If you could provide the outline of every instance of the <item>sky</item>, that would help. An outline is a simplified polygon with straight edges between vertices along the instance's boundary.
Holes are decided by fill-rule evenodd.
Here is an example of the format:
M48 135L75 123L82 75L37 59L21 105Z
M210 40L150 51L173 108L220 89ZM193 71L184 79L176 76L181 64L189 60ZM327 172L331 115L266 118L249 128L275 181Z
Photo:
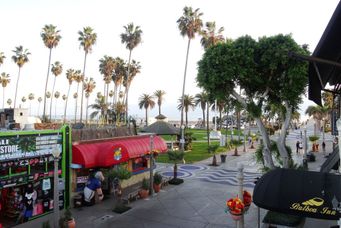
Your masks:
M203 14L202 19L204 23L208 21L215 21L217 27L224 27L223 36L234 39L247 34L256 39L262 36L269 36L279 34L291 34L298 44L308 44L311 52L314 50L339 1L335 0L288 0L284 1L276 0L224 0L177 0L128 0L122 1L98 0L94 1L88 0L0 0L0 14L2 18L0 25L1 32L0 41L0 50L6 57L4 64L0 66L0 71L10 74L11 82L5 89L5 99L10 98L14 101L15 84L18 76L18 66L10 59L16 46L21 45L31 53L29 62L22 67L17 100L20 101L23 96L27 97L29 93L35 93L36 99L31 103L32 115L37 114L38 108L37 97L43 95L47 70L49 50L45 47L40 35L45 24L54 24L60 32L62 38L59 44L52 52L52 63L59 61L63 64L64 72L56 79L56 90L63 94L67 93L68 84L65 74L67 68L83 70L84 51L79 47L78 32L87 26L92 27L97 34L97 42L93 47L93 51L87 56L86 77L93 77L97 83L95 91L91 97L89 104L93 103L97 92L103 92L103 81L98 69L100 59L105 55L122 58L127 61L129 52L121 42L120 34L124 32L123 26L132 23L139 26L143 32L142 37L142 43L133 50L131 57L141 64L141 73L136 76L131 85L129 96L129 114L138 117L145 117L145 111L138 108L138 98L144 93L151 94L158 90L166 91L162 107L162 113L167 116L169 120L180 120L180 113L177 109L178 101L181 95L187 44L187 38L181 36L176 22L182 15L184 6L190 6L194 9L199 8ZM195 95L201 91L196 82L197 62L201 59L204 52L200 44L200 39L198 35L191 43L188 64L185 94ZM194 121L203 116L200 107L195 110L189 113L189 119ZM57 115L63 115L64 105L60 97L56 107ZM75 100L70 97L68 107L68 114L73 115ZM301 113L305 112L306 106L315 104L305 98L301 108ZM148 113L152 117L158 114L157 105ZM48 91L52 91L52 84L54 76L50 73ZM71 94L77 91L75 82L71 89ZM29 107L28 101L22 107ZM54 114L55 104L52 105ZM0 103L2 108L2 97Z

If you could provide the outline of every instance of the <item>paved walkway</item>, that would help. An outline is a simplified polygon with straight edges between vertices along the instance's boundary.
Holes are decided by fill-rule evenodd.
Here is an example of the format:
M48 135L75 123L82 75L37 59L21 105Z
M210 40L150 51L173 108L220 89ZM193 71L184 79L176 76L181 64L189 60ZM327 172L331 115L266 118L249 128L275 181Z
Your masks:
M120 215L111 211L113 207L113 199L108 199L92 207L84 207L80 209L72 209L72 211L77 223L77 227L102 227L133 228L137 227L158 228L193 227L197 228L230 227L236 227L236 223L231 219L230 215L224 212L226 206L225 203L227 199L236 196L238 189L236 178L236 168L239 163L243 164L245 168L245 181L244 188L252 192L254 186L253 182L255 177L260 176L260 167L255 163L253 158L255 150L248 149L248 152L242 152L244 147L239 147L239 152L240 156L233 156L234 152L232 151L227 152L226 163L223 163L216 167L209 166L212 162L212 158L207 159L192 165L184 164L179 166L179 176L185 179L184 183L178 186L174 186L170 185L166 187L157 194L144 200L137 200L129 205L133 208L125 213ZM245 227L253 228L258 226L258 209L253 203L245 216ZM334 221L320 220L307 218L304 227L314 228L329 227L337 223ZM316 154L316 162L309 163L309 169L318 171L321 165L325 160L322 151ZM172 164L159 164L156 170L166 176L172 175ZM294 153L297 132L293 131L289 135L287 144L291 146ZM19 227L28 227L41 226L41 221L47 220L47 217L42 220L35 220ZM297 163L301 163L303 154L299 154L293 153L294 159ZM267 210L259 209L260 222L264 216ZM331 143L327 143L327 151L331 151ZM219 154L217 158L220 164Z

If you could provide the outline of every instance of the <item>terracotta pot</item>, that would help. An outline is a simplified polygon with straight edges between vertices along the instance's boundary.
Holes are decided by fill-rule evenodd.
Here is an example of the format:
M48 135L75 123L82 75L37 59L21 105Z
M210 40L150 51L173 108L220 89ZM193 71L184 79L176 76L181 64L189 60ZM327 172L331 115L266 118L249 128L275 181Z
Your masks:
M153 188L155 193L158 193L160 191L161 185L162 184L153 184Z
M241 219L243 214L237 214L233 213L230 211L229 211L231 216L233 220L238 221Z
M149 195L149 190L140 189L142 190L139 191L139 194L140 198L145 199L143 198L147 198Z
M68 227L71 228L75 228L76 227L76 223L73 217L71 221L70 219L67 223Z

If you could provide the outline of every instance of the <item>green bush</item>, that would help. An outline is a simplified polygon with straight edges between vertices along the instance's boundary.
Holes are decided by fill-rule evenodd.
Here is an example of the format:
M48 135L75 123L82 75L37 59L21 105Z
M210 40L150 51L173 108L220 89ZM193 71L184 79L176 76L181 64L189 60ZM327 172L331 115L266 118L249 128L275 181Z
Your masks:
M142 182L142 189L147 190L149 190L149 186L150 188L149 184L150 185L148 180L145 178L144 178Z
M170 180L169 179L169 184L174 185L179 185L183 183L185 181L182 179L178 178L174 179L174 178Z
M313 142L317 141L319 138L319 136L318 136L312 135L314 136L309 136L309 140Z
M154 184L158 184L156 185L161 184L162 180L162 175L157 172L154 174L154 176L153 180Z

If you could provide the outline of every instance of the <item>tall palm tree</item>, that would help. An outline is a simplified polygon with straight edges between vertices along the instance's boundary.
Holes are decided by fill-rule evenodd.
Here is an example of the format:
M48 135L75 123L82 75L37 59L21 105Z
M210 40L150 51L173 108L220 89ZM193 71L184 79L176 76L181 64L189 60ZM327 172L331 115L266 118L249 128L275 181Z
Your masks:
M185 127L188 127L188 113L190 109L194 110L195 106L195 100L193 96L189 95L184 95L184 100L183 98L179 98L178 101L179 101L178 110L185 110Z
M11 107L12 101L13 100L9 99L7 101L8 106Z
M30 93L28 96L29 101L30 99L30 106L29 111L30 109L30 115L32 115L31 112L31 107L32 101L33 101L35 97L33 93Z
M125 32L120 35L122 44L126 44L126 48L129 50L128 67L125 81L129 81L130 73L130 65L132 50L138 46L141 42L142 31L139 26L135 26L133 25L135 24L131 23L126 26L124 26ZM127 86L125 90L125 95L126 101L125 99L126 110L126 114L125 119L127 122L128 116L128 99L129 87Z
M185 107L184 103L185 95L185 89L186 79L187 67L190 44L191 40L195 38L195 34L200 33L201 29L203 23L200 17L204 14L199 12L199 8L193 11L192 7L187 7L186 5L183 10L183 14L177 21L178 27L180 31L180 33L183 37L187 36L188 38L188 42L187 49L185 66L183 84L181 100L181 125L183 125L183 108Z
M224 42L225 40L224 36L221 34L224 30L223 26L219 28L217 32L216 30L216 26L215 22L206 22L206 28L201 31L200 33L202 36L201 41L201 45L206 49L210 47L215 45L220 42Z
M89 105L89 108L96 110L94 111L90 114L90 119L94 119L95 117L99 115L100 120L101 118L102 124L106 123L106 115L108 108L108 106L105 100L104 96L101 96L96 99L94 104Z
M305 112L306 115L307 113L309 117L312 116L315 121L314 128L314 135L317 135L317 129L320 129L321 124L321 120L325 117L327 116L328 112L328 108L323 106L324 107L316 106L308 106Z
M65 104L64 115L64 119L63 121L65 124L66 120L66 113L68 101L69 96L72 83L75 79L74 80L75 70L73 69L68 69L66 72L66 76L69 83L69 86L68 91L66 97Z
M3 52L0 52L0 67L3 63L5 58L6 58Z
M200 106L202 110L202 116L203 114L202 122L202 126L200 127L205 127L206 123L205 117L205 113L207 100L207 95L204 91L195 95L195 106Z
M112 76L112 80L114 83L114 93L113 104L115 104L118 100L118 91L122 92L121 91L121 86L125 76L127 73L127 69L126 64L122 58L116 57L115 60L115 65L114 70Z
M52 94L56 95L55 94L54 91L55 88L56 78L62 73L63 69L63 65L58 61L56 61L52 66L51 71L55 77L54 78L53 86L52 90ZM50 110L49 117L51 121L52 118L52 105L53 95L51 98L50 106Z
M38 99L38 105L37 116L39 116L40 110L40 105L42 101L42 97L38 97L37 101Z
M61 31L56 29L57 27L51 24L47 25L46 25L42 28L41 37L45 45L49 50L49 54L48 67L46 80L45 85L44 95L45 93L46 95L47 89L51 63L52 49L55 48L57 46L61 38L61 35L58 33ZM43 116L44 121L46 118L46 96L44 96ZM52 100L51 98L51 102L52 104Z
M146 121L146 126L148 126L148 108L153 109L155 105L154 97L152 95L146 94L142 94L139 98L139 102L138 104L140 109L145 109Z
M21 108L24 108L24 104L26 101L27 100L25 96L23 96L21 100L23 103L23 107Z
M157 102L159 110L159 116L161 113L161 107L163 99L163 97L166 93L165 91L161 90L156 90L154 93L154 97L158 98L157 99Z
M93 78L90 78L90 80L86 82L85 81L84 87L85 88L83 88L86 94L87 101L86 102L86 119L85 123L88 124L88 110L89 104L88 106L89 98L91 94L95 88L96 87L96 83Z
M99 68L100 73L104 76L103 79L105 83L104 88L104 102L108 103L108 95L109 85L112 79L115 66L116 65L115 60L113 57L105 55L102 59L99 60L100 63Z
M55 111L54 118L56 121L56 113L57 105L57 101L60 96L60 92L58 91L57 90L54 94L55 99L56 97L55 106ZM51 105L52 107L52 102Z
M73 98L76 100L76 105L77 103L78 97L78 92L75 92L73 95ZM75 113L75 119L74 123L78 122L77 121L77 105L76 106Z
M87 55L89 52L90 54L92 50L92 46L96 43L97 39L97 34L95 33L94 32L92 28L88 26L89 27L84 27L83 30L78 32L79 36L78 40L80 41L80 46L83 47L84 53L85 51L83 70L83 75L85 78L85 74ZM83 104L84 90L82 90L81 99L80 122L82 122L83 112ZM82 83L83 85L81 86L84 86L84 77Z
M77 96L74 96L75 100L76 100L75 105L75 124L77 121L77 116L78 102L79 86L82 81L82 86L81 88L83 92L83 86L84 76L82 75L80 70L76 70L74 73L74 79L77 83L77 90L76 92Z
M14 101L14 108L16 108L16 103L17 93L19 82L21 69L25 63L26 63L30 60L29 59L28 57L31 53L27 51L29 50L23 48L23 46L19 46L14 48L16 49L12 51L16 54L12 56L12 60L16 63L19 69L18 70L18 76L16 84L15 94Z
M47 91L45 94L46 100L51 98L52 95L51 92ZM44 115L44 114L43 113L43 115Z
M0 78L0 84L2 85L3 89L3 98L2 102L3 102L2 108L4 109L5 101L5 89L10 82L11 81L10 76L10 75L4 72L2 72ZM1 52L0 54L1 56Z
M128 92L130 87L130 86L133 80L138 73L140 73L141 65L140 67L140 62L138 62L134 60L132 60L130 65L129 66L130 66L129 75L127 81L124 81L124 85L127 89ZM125 92L124 97L125 95L125 101L127 96L127 95ZM126 69L126 73L128 70L128 69ZM128 66L126 67L128 68Z

